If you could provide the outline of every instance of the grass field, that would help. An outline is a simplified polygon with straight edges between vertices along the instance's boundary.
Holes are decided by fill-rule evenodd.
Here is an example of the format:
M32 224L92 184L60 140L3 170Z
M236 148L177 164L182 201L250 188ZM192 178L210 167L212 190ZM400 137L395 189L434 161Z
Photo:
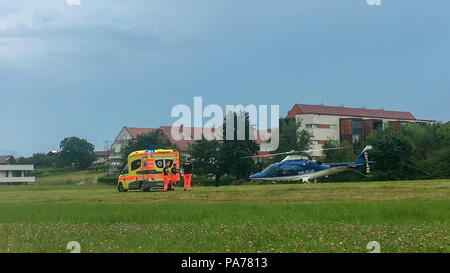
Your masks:
M195 187L192 192L184 192L179 187L173 192L136 192L120 193L113 187L94 182L97 174L88 175L78 173L69 178L65 176L38 179L37 185L0 187L0 252L68 252L66 246L69 241L79 241L82 252L367 252L366 246L369 241L379 241L382 252L450 252L449 232L450 228L450 180L307 184L285 185L256 185L216 187Z

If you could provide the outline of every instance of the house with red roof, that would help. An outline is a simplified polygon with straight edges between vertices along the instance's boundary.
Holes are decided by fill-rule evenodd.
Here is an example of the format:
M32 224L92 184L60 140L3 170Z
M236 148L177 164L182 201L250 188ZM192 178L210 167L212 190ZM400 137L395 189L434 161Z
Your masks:
M313 145L312 149L320 150L325 142L329 140L334 140L345 141L352 145L354 152L363 148L360 145L361 141L374 130L387 124L396 130L400 130L400 127L410 122L431 122L433 121L418 120L414 115L409 112L401 111L395 111L380 109L355 108L340 106L310 105L306 104L295 104L286 117L286 119L294 119L301 123L301 128L309 131L313 136ZM322 151L313 152L313 156L322 156Z
M219 139L222 134L221 128L217 129L213 128L186 127L182 126L177 127L171 126L162 126L158 128L142 128L128 127L124 126L117 136L110 149L110 158L111 162L120 162L123 156L122 152L124 148L130 140L135 138L140 135L145 134L154 133L159 134L162 139L171 146L175 146L182 152L187 152L194 141L202 136L209 140L214 139ZM270 132L262 130L256 131L255 129L254 136L258 144L262 144L269 140ZM157 148L155 147L147 147L150 148Z

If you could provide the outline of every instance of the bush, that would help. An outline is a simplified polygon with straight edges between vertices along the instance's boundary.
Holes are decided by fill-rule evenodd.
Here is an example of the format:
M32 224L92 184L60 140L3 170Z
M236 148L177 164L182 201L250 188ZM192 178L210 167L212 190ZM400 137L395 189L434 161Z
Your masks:
M232 185L245 185L250 183L246 180L241 178L242 179L234 180L232 181Z
M108 170L109 168L109 166L105 164L103 165L93 165L88 167L87 170L99 172L103 172Z
M110 185L116 185L118 180L118 177L108 176L102 176L97 178L97 182L98 182Z
M192 185L203 186L215 186L215 178L213 177L200 176L196 176L192 178ZM221 177L220 182L220 186L223 186L232 185L232 184L235 179L233 176L225 175Z
M66 168L39 168L35 169L32 171L32 175L36 177L41 177L53 175L60 174L68 173L73 171L73 169L69 167L64 167Z

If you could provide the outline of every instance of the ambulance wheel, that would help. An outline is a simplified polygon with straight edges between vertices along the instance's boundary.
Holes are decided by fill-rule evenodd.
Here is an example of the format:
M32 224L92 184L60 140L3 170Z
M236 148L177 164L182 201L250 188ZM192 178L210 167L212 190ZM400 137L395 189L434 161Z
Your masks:
M121 183L119 183L118 187L118 191L121 192L126 192L129 190L124 189L123 184Z

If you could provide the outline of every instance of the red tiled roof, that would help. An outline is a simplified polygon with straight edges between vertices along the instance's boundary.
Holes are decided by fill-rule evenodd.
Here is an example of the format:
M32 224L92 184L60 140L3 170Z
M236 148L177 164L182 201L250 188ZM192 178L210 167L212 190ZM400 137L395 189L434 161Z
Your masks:
M312 105L302 104L295 104L291 111L288 114L286 118L290 119L294 118L298 114L319 114L326 115L349 116L371 118L400 119L401 120L417 120L410 112L394 111L373 109L359 108L354 108L339 106Z
M185 128L180 127L166 126L161 126L160 128L162 132L168 139L170 143L176 145L180 151L184 151L188 150L190 146L195 140L195 129L197 129L199 133L203 132L203 135L208 139L214 139L216 134L221 134L219 130L214 128L210 128L212 129L205 132L203 128L195 127L183 127ZM175 137L172 133L172 128L178 131L182 137L182 140L175 140Z
M180 151L185 151L189 150L190 145L195 141L195 129L199 129L199 133L200 132L208 139L214 139L218 136L222 136L221 128L208 128L209 130L205 131L206 128L192 127L178 127L178 128L171 126L162 126L159 128L139 128L125 127L129 131L133 138L135 138L139 135L143 134L147 134L160 131L166 137L170 144L175 144ZM262 144L267 143L270 137L270 130L266 131L267 130L255 130L254 133L257 144ZM181 134L182 138L181 140L175 140L175 136L172 133L172 128L177 129L180 134ZM258 134L255 133L258 132Z
M133 138L136 138L138 135L147 134L154 132L158 129L156 128L140 128L126 127L126 128L130 134L131 134Z
M109 151L94 151L94 155L97 157L108 157L109 155Z
M7 163L7 162L11 156L4 155L0 155L0 163Z

